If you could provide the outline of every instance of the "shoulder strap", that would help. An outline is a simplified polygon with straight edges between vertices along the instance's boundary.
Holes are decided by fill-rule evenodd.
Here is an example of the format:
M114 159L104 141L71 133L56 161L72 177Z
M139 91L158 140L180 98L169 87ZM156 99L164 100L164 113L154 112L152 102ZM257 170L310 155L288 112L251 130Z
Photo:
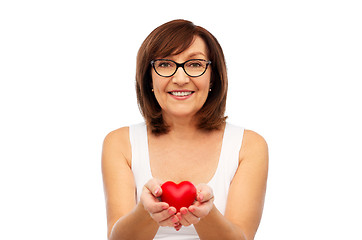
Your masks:
M224 137L223 141L221 154L220 159L220 163L222 168L226 171L225 174L230 178L230 182L231 182L235 174L239 164L239 153L241 148L243 137L244 132L244 128L231 124L227 123L225 129Z
M129 132L130 140L132 151L132 170L134 177L136 185L137 193L137 202L139 201L143 186L152 177L149 160L148 141L147 132L147 128L145 123L141 123L139 124L131 125L129 128Z

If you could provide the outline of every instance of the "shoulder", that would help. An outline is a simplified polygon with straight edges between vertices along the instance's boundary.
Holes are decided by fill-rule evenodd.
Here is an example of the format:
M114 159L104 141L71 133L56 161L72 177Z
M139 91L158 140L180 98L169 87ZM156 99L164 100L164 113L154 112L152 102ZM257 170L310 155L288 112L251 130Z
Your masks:
M261 161L268 161L268 146L266 141L261 135L254 131L245 129L242 144L240 151L239 158L240 162L244 161L243 160L247 161L249 159L258 159Z
M263 136L256 132L251 130L245 129L244 131L243 144L245 144L262 147L267 147L267 143Z
M109 145L111 145L129 143L129 127L121 127L121 128L114 130L107 134L104 140L104 144Z
M127 125L126 127L122 127L112 131L106 135L106 136L103 142L103 154L121 155L122 156L126 159L128 164L130 165L131 163L131 146L129 138L129 128Z
M129 137L129 128L130 127L127 126L123 127L116 129L112 131L107 134L104 140L108 142L109 141L119 141L123 140L127 137Z

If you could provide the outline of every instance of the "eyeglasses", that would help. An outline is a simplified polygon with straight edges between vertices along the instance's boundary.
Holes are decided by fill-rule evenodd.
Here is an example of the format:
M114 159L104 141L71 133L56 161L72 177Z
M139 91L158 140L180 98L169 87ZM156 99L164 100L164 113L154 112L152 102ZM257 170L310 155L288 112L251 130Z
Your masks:
M192 59L187 61L183 63L178 63L172 60L166 59L157 59L151 61L151 64L158 75L164 77L170 77L174 75L179 67L182 67L184 71L188 76L193 77L198 77L202 75L206 72L208 65L210 65L212 61L208 61L203 59Z

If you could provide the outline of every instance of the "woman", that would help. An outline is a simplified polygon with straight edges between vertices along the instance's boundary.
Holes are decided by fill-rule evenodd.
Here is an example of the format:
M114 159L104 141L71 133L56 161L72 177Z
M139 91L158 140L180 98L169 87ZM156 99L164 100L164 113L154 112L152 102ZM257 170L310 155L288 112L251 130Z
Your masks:
M224 115L227 91L227 80L226 67L223 52L215 37L203 28L184 20L176 20L164 24L154 30L145 40L139 50L137 58L136 88L139 107L145 119L145 123L120 128L108 134L104 141L102 159L102 168L107 210L108 239L254 239L262 215L268 170L268 153L266 141L256 133L227 123ZM197 198L192 205L177 212L174 207L159 200L162 193L161 184L166 181L180 182L188 180L197 187Z

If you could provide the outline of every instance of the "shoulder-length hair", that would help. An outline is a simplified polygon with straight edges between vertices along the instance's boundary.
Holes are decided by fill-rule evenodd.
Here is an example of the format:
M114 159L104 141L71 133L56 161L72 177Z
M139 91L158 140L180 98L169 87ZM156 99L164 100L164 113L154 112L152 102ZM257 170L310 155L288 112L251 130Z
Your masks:
M221 128L227 117L224 116L225 112L228 83L225 59L222 49L216 38L212 34L202 27L194 25L192 22L184 20L173 20L162 25L153 30L147 37L142 44L137 54L136 77L136 89L138 105L148 127L150 127L152 132L157 135L168 133L169 127L165 122L162 115L162 109L158 103L152 91L151 61L156 58L169 56L178 54L189 48L196 36L200 37L205 41L207 48L207 55L211 63L211 75L210 86L212 90L209 93L206 101L201 109L197 113L196 118L198 121L198 128L204 130L208 131Z

